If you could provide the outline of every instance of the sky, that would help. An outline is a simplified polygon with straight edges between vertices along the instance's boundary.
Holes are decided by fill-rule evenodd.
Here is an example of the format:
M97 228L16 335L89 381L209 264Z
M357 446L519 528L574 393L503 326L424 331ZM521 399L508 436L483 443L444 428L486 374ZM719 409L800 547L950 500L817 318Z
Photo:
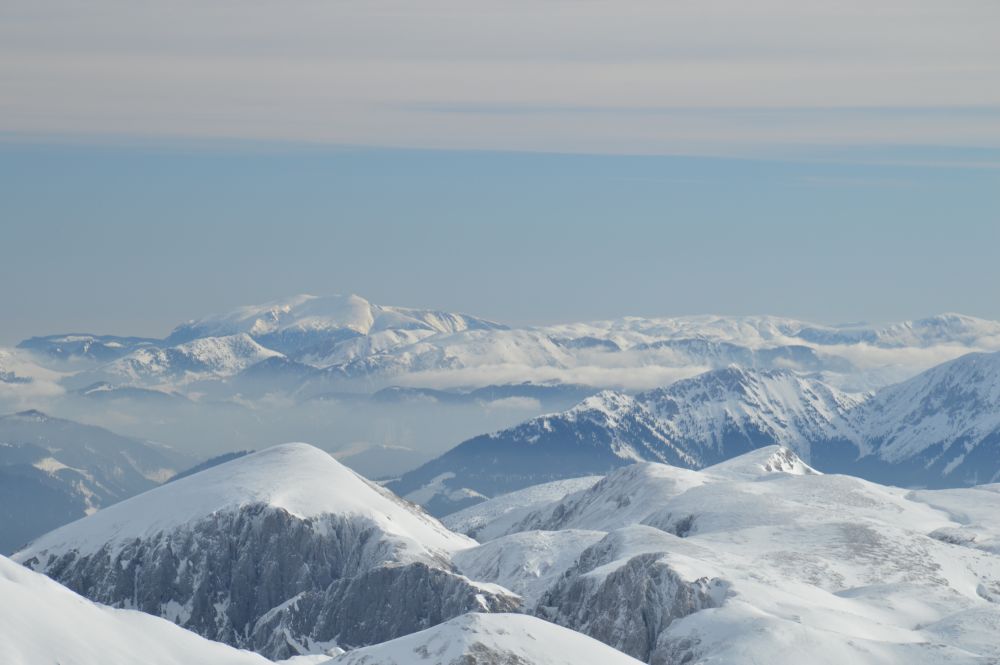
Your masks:
M580 1L355 2L346 0L176 2L7 0L0 12L0 345L31 335L75 331L161 336L186 319L297 293L358 293L377 303L459 310L517 324L643 315L773 313L827 322L913 318L949 310L1000 319L1000 261L1000 39L1000 5L995 0L826 2L799 0L630 2Z

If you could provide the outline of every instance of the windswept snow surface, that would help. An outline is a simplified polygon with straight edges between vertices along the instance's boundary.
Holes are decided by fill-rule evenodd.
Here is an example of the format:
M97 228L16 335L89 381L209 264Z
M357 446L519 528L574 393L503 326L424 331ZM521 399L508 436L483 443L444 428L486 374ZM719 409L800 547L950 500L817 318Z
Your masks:
M504 522L513 522L525 513L574 492L590 488L600 480L603 476L584 476L535 485L490 499L446 516L441 520L443 524L453 531L480 538L479 530L488 524L495 526L502 517ZM481 538L490 539L489 533L483 533Z
M558 531L525 531L497 538L477 547L457 553L452 561L466 575L473 579L487 580L500 585L520 595L528 607L534 607L544 592L575 563L580 552L604 538L605 533L598 531L565 529Z
M618 469L589 489L577 492L527 514L504 535L462 554L462 561L484 579L494 578L539 599L533 612L568 627L582 631L652 663L911 663L997 663L1000 639L992 629L1000 624L1000 558L996 551L997 487L912 492L847 476L815 473L786 448L768 447L699 472L646 463ZM538 561L571 561L577 561L541 593ZM538 556L541 542L551 542L554 553ZM588 538L559 536L583 531ZM593 531L607 534L593 543ZM633 622L625 632L617 621Z
M0 661L5 665L195 665L269 665L270 661L258 655L204 639L165 620L136 611L114 609L95 604L42 575L31 571L0 555Z
M591 663L597 665L639 665L639 661L581 634L530 616L514 614L485 614L471 613L451 620L436 627L381 644L350 652L330 661L329 665L579 665Z

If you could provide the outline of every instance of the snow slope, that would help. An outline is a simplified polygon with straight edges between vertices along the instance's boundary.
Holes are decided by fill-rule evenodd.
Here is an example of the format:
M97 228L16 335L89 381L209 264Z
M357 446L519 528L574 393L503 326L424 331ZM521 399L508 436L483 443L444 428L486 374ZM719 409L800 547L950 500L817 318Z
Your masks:
M457 553L453 560L461 572L473 579L486 580L498 584L519 594L529 608L536 605L544 591L554 584L562 574L574 564L581 551L601 540L605 533L598 531L565 529L557 531L525 531L497 538L477 547Z
M873 472L894 480L892 467L898 468L894 475L912 485L959 485L995 482L1000 479L1000 378L1000 353L973 353L932 368L907 381L878 391L873 399L851 414L853 427L864 437L865 451L872 455Z
M477 531L488 524L495 525L502 518L506 521L516 521L519 515L563 497L571 493L590 488L600 480L602 476L584 476L530 486L526 488L498 496L445 516L441 522L453 531L466 534L476 538L480 537ZM490 538L485 532L482 537Z
M460 665L466 663L480 665L580 665L586 663L605 665L636 665L640 662L583 635L530 616L514 614L483 614L471 613L451 620L433 628L385 643L350 652L330 661L329 665Z
M268 665L269 661L258 655L204 639L169 622L137 611L112 609L91 602L44 576L29 570L4 557L0 557L0 660L5 665L190 665Z

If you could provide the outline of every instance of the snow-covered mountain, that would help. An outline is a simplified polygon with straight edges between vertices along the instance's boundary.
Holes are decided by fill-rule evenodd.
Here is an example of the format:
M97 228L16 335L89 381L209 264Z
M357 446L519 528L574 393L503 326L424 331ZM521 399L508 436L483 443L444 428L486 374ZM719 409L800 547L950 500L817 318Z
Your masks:
M905 382L882 389L870 401L851 412L852 428L861 435L861 442L845 443L834 435L835 442L823 447L837 457L837 445L854 455L839 454L841 464L820 460L831 468L856 473L882 481L906 485L955 486L997 482L1000 478L1000 353L973 353L932 368Z
M381 644L356 650L335 658L326 665L580 665L587 663L606 665L640 665L638 661L582 634L530 616L515 614L492 614L470 613L423 631Z
M552 326L548 329L567 338L591 337L598 339L614 339L624 348L632 345L637 336L665 339L696 339L735 343L754 348L796 343L830 347L864 344L882 348L929 347L944 343L966 345L995 344L1000 333L1000 323L954 313L947 313L916 320L881 325L861 324L825 325L774 316L719 316L709 315L657 318L626 317L613 320Z
M916 492L879 485L851 477L819 474L786 449L772 445L697 472L650 462L620 468L591 487L532 509L513 524L502 514L503 530L481 525L478 532L498 534L495 539L459 555L464 573L525 590L526 610L558 624L582 632L649 663L871 663L994 663L1000 656L996 630L1000 623L1000 558L994 549L997 531L989 522L1000 508L1000 486Z
M221 665L269 665L270 661L258 655L204 639L165 620L132 610L113 609L95 604L40 574L31 571L0 555L0 661L6 665L188 665L211 663Z
M146 347L136 350L101 368L99 373L114 382L160 383L168 381L182 383L198 379L228 377L268 359L281 357L280 353L263 347L246 333L220 337L207 337L168 347Z
M250 335L264 345L290 356L322 356L335 353L337 343L362 337L375 337L367 342L367 351L419 340L422 336L466 330L500 328L499 324L466 315L438 311L376 305L357 295L316 297L311 295L298 295L283 300L239 308L230 312L188 322L175 328L167 338L167 343L176 344L206 337L228 336L242 333ZM350 353L341 353L340 360L349 360ZM380 333L393 332L393 335L379 337Z
M847 391L864 391L906 379L929 367L967 352L1000 350L1000 323L954 314L879 326L864 325L830 326L771 316L695 316L668 318L625 317L613 320L512 329L485 319L448 312L376 305L356 295L319 297L302 295L190 321L175 328L164 340L80 334L30 338L20 346L56 360L88 359L106 364L98 373L91 370L71 385L77 389L101 379L117 384L182 386L195 379L229 383L220 394L249 392L252 397L278 392L306 399L328 391L369 392L400 383L411 387L472 389L490 385L548 382L630 390L649 389L706 371L735 364L748 369L787 369L806 372ZM255 365L252 386L231 378Z
M83 359L100 362L112 361L139 348L158 345L159 340L140 337L123 337L111 335L95 335L83 333L71 333L28 338L18 344L18 348L35 352L59 360L74 360Z
M852 442L855 437L846 417L862 400L788 370L748 370L733 366L680 381L666 387L632 396L606 390L563 413L538 417L508 430L473 438L389 485L395 491L428 507L433 512L444 514L469 504L483 496L493 496L545 481L603 472L635 461L650 460L687 468L700 468L765 445L776 444L791 446L808 458L811 442L836 437Z
M0 553L8 553L39 535L109 505L154 487L193 462L190 458L166 446L122 436L101 428L48 416L36 410L0 417Z
M206 637L275 657L322 651L336 643L347 648L376 643L422 629L469 611L509 611L518 607L518 598L500 587L476 583L452 571L451 554L476 545L475 541L454 533L414 507L342 466L326 453L305 444L286 444L235 459L167 484L49 533L15 555L14 559L47 574L88 598L115 606L139 609L171 620Z

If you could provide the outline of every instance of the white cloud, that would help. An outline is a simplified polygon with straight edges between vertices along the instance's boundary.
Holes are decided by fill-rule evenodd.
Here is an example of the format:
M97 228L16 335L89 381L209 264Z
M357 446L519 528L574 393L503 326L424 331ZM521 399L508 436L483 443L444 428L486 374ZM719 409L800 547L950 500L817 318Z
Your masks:
M664 386L683 378L687 378L708 371L710 367L698 366L672 367L651 365L635 367L606 367L590 365L567 368L547 366L531 366L509 363L500 365L483 365L458 369L421 371L404 375L396 381L399 385L445 389L474 386L499 385L529 381L537 383L556 381L564 383L601 387L610 387L628 390L644 390Z
M245 0L150 2L54 0L8 0L0 11L0 132L82 135L86 134L265 139L402 146L612 152L746 153L805 144L908 143L1000 147L1000 43L992 32L1000 20L1000 5L992 0L901 0L822 2L808 0L623 2L546 0L390 2Z
M53 400L66 392L58 382L64 376L62 373L47 369L35 363L29 354L15 349L0 348L0 373L7 375L8 380L0 380L0 411L22 410L32 408L44 409Z

